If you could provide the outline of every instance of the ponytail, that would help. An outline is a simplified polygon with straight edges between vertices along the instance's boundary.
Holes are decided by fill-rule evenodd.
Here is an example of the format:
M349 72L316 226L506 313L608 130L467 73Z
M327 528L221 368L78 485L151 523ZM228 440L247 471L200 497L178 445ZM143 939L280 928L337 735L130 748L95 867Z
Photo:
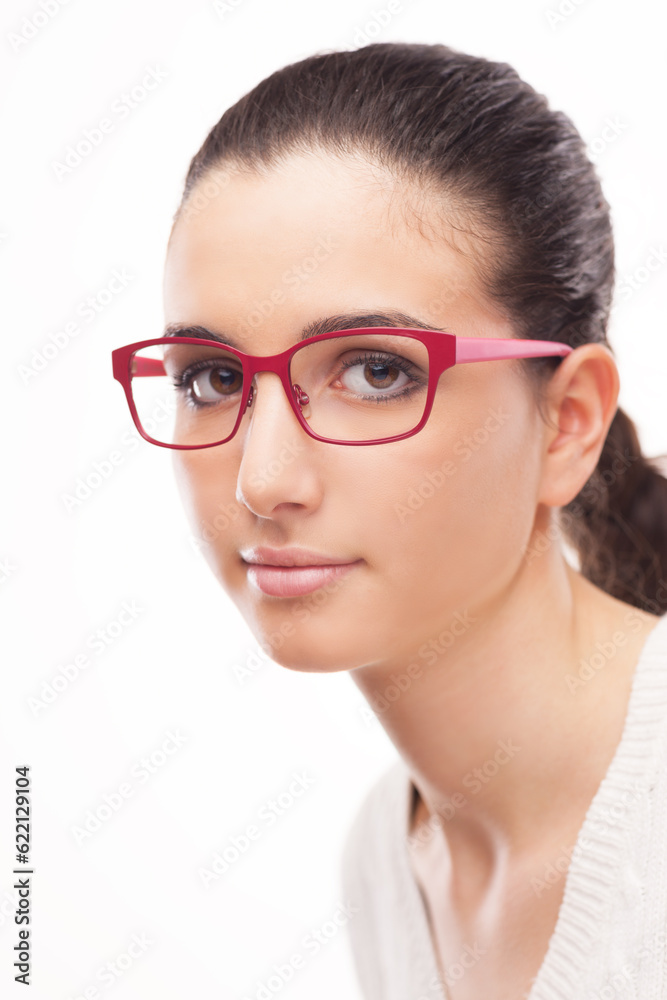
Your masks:
M667 455L657 459L648 459L643 455L634 423L622 409L618 408L612 422L595 471L575 498L560 510L560 522L564 535L579 553L580 571L585 578L611 595L644 611L659 615L667 613Z

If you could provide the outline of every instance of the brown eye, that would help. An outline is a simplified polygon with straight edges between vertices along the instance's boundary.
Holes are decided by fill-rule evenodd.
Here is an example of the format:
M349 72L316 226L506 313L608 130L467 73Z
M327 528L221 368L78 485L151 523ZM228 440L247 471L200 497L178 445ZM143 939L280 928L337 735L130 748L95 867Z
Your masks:
M191 383L192 395L204 402L215 402L222 396L230 396L239 391L242 386L243 379L241 371L235 369L218 367L201 372L192 378Z
M341 385L349 391L362 395L372 393L372 390L401 389L411 383L410 377L400 368L387 360L361 361L357 363L347 364L340 378Z
M364 376L372 387L377 388L387 388L393 385L400 373L399 370L388 365L372 364L367 364L364 369Z

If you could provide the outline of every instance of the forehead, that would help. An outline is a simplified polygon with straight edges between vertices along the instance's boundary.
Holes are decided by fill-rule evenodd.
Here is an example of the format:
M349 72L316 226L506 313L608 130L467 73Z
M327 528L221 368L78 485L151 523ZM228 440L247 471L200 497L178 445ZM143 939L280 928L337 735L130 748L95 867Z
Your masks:
M407 185L385 170L359 157L340 158L321 153L293 155L263 173L238 168L213 172L198 182L174 227L167 253L164 282L164 304L167 323L186 322L247 332L250 327L260 339L270 327L272 335L306 325L315 315L369 308L392 307L422 318L424 322L450 329L465 315L469 319L499 318L498 307L485 298L475 265L475 255L483 251L454 222L447 224L448 208L443 197Z

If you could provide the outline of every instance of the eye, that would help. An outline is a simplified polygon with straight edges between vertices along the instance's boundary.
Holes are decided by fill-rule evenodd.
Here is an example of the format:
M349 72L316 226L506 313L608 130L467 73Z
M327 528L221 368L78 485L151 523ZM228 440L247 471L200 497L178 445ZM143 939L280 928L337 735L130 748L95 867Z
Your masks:
M404 371L396 365L385 359L369 361L362 361L354 363L345 363L345 370L341 382L344 387L354 392L365 394L370 389L400 389L409 383L410 379Z
M217 367L203 370L188 379L187 373L184 373L183 380L188 382L193 396L203 402L215 402L222 396L229 396L241 390L243 379L241 371L227 367Z
M330 387L335 390L344 390L359 401L394 402L405 399L416 391L424 390L428 383L428 375L422 368L401 355L363 348L359 351L351 352L337 358L336 365L337 369Z
M210 405L231 399L242 390L243 380L243 370L227 358L223 360L209 357L174 367L170 363L165 366L171 376L173 386L188 405L196 407Z

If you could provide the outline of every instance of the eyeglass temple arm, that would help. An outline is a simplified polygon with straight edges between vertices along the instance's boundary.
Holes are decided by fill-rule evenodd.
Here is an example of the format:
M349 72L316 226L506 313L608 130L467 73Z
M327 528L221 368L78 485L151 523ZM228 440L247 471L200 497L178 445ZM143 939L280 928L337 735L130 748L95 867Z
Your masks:
M545 356L566 355L574 349L568 345L554 342L524 339L484 338L475 338L456 336L456 362L461 363L488 360L496 360Z
M153 359L134 356L132 360L131 369L130 373L132 377L141 376L164 376L166 373L163 362L158 359Z

